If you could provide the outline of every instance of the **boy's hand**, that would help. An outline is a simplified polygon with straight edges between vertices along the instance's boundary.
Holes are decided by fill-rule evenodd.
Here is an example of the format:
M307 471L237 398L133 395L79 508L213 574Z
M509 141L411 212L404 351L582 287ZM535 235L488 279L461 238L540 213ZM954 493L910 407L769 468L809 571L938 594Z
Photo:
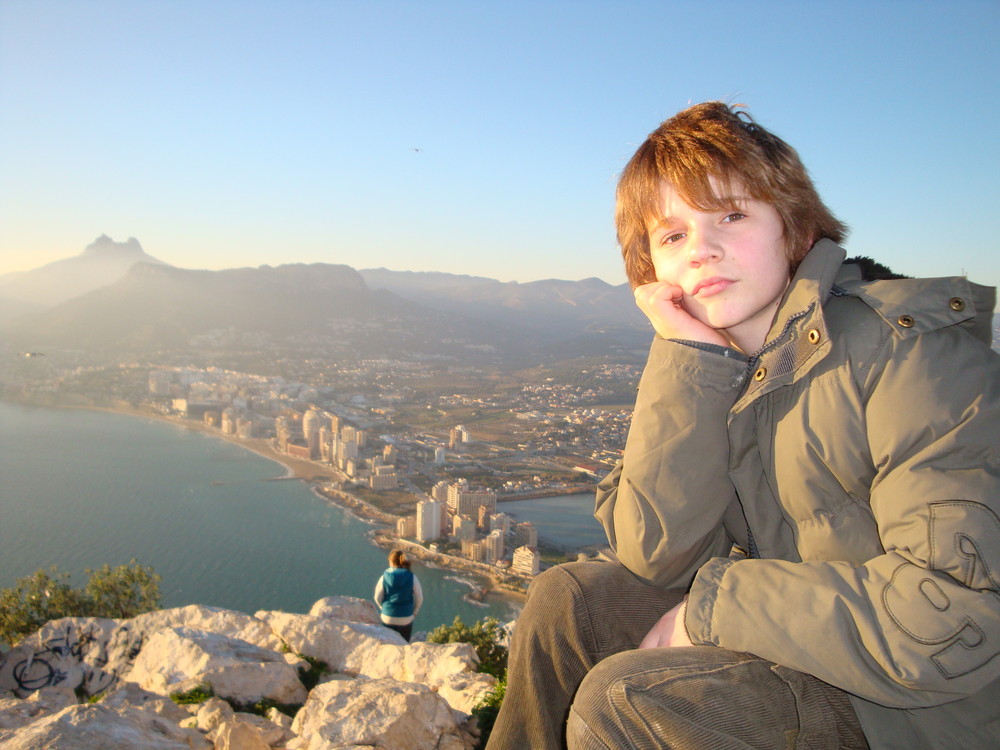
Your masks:
M639 649L665 647L689 647L694 645L689 638L684 622L686 610L686 596L681 602L663 616L653 627L640 643Z
M662 280L638 286L634 291L636 303L641 311L648 317L657 333L664 339L680 339L704 342L729 347L732 343L718 330L710 327L693 317L682 305L683 290L678 286Z

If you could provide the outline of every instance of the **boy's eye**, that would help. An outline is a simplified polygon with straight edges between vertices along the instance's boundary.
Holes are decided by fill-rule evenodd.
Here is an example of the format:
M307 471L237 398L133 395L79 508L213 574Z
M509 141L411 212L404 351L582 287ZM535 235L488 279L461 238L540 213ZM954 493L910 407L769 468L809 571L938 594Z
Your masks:
M725 217L723 221L726 222L734 222L746 218L745 215L739 212L732 212Z
M677 232L679 233L670 233L663 235L660 241L661 245L673 244L683 238L686 234Z

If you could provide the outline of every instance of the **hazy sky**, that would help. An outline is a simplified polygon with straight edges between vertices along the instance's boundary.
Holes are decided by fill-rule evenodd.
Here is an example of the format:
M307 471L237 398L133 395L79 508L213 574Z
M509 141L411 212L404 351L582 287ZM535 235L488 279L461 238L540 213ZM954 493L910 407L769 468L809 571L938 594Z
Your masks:
M359 268L444 271L520 281L597 276L615 284L624 281L612 223L614 184L621 167L649 131L686 104L715 98L746 103L755 117L798 149L828 203L853 229L847 248L914 275L969 274L974 280L1000 285L1000 234L993 223L1000 196L1000 3L995 0L821 2L644 2L413 0L408 2L111 0L0 0L0 273L27 269L79 253L101 233L120 241L135 235L148 253L177 266L210 269L296 262L344 263Z

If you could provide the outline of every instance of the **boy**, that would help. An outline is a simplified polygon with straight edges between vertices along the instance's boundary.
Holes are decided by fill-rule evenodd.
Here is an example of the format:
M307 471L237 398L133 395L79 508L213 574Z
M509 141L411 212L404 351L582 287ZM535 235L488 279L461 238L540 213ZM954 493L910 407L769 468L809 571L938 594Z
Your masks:
M618 187L616 224L635 299L657 331L642 378L623 460L598 487L596 511L619 561L561 565L536 578L513 637L507 692L489 748L685 748L1000 748L1000 359L989 347L994 291L962 279L902 280L872 262L846 263L839 245L846 228L825 208L795 151L741 112L718 102L693 106L660 125L626 166Z

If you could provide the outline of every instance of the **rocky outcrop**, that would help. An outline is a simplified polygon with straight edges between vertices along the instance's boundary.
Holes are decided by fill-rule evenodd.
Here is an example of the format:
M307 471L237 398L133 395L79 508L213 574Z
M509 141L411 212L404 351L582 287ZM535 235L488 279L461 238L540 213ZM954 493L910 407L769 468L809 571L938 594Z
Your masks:
M462 750L466 747L461 732L447 703L427 686L388 679L357 678L353 680L336 680L317 686L293 723L293 729L311 750L329 750L354 745L421 750Z
M396 632L382 626L373 603L348 597L332 597L317 601L308 614L262 611L252 615L209 607L193 606L158 611L126 620L71 618L53 621L0 657L0 746L14 749L43 747L53 749L180 748L321 750L362 746L368 748L462 750L475 747L475 730L468 714L496 683L492 677L476 672L477 657L469 644L406 643ZM169 696L201 696L201 702L178 706Z

